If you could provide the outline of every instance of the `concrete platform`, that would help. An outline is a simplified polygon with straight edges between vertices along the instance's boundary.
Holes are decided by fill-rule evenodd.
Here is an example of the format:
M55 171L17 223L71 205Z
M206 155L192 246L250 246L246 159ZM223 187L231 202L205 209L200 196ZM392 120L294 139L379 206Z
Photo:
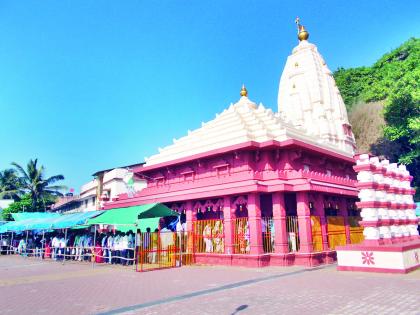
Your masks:
M336 248L337 252L337 270L346 271L363 271L370 272L393 273L407 273L420 267L420 239L402 243L377 245L368 245L364 244L341 246Z

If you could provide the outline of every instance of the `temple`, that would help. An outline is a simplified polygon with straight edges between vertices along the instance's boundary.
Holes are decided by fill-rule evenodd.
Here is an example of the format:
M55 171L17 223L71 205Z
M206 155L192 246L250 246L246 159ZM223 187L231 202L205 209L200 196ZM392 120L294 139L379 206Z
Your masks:
M163 203L179 212L189 231L194 237L195 262L199 263L252 266L287 265L297 264L310 266L334 261L336 257L335 246L358 243L363 240L363 230L358 224L360 214L355 205L358 194L354 164L355 142L344 103L331 73L316 46L308 41L309 32L297 21L299 42L288 58L279 83L278 100L278 113L252 101L246 87L241 87L239 100L196 130L190 131L184 136L145 160L145 164L133 167L134 177L147 180L147 187L132 195L122 194L103 205L105 209L118 208L157 202Z

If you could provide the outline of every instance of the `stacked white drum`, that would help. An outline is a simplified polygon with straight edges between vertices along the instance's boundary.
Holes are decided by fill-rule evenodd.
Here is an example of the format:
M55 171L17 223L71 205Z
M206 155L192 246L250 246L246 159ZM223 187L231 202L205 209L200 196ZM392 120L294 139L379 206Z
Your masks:
M389 244L413 240L419 238L419 234L417 229L418 221L415 212L415 204L413 198L415 191L410 185L412 178L404 165L390 164L388 160L384 160L380 161L378 157L371 157L367 154L362 154L357 157L357 164L354 168L357 174L360 201L356 204L361 210L362 221L360 223L364 228L365 242L373 244Z

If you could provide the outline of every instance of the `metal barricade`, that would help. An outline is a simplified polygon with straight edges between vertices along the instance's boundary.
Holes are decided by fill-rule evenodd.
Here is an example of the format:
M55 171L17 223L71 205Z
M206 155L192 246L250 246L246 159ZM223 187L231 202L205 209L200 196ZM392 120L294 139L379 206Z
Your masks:
M175 245L177 245L177 239L176 232L154 232L150 233L143 233L141 236L141 244L139 244L137 254L137 265L136 270L141 272L176 267L181 266L181 249Z

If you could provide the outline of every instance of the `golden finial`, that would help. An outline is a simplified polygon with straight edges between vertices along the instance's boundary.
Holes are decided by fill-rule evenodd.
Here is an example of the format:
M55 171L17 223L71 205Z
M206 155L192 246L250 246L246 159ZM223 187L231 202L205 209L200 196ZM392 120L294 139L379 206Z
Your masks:
M243 83L240 93L240 95L243 96L247 97L248 96L248 92L244 84Z
M298 37L299 41L306 40L309 38L309 34L308 32L303 25L300 24L300 20L298 16L295 20L296 25L297 23L298 33Z

